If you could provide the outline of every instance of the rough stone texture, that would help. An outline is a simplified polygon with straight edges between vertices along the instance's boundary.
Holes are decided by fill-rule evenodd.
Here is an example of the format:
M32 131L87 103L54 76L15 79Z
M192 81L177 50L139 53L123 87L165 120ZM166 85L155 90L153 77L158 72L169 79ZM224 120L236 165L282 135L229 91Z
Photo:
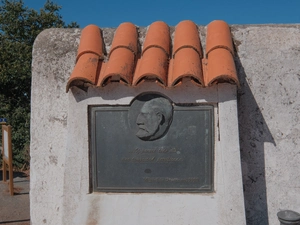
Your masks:
M57 29L51 29L43 32L36 39L33 49L32 76L31 111L31 144L30 148L31 160L30 204L31 220L32 224L62 224L61 220L63 188L63 177L62 175L65 162L65 153L67 134L68 97L65 93L65 85L75 63L75 59L80 36L80 30L67 29L63 30ZM47 219L45 216L44 210L48 212Z
M238 92L238 112L244 196L247 221L247 225L271 225L279 223L276 217L278 210L289 209L300 212L300 185L299 112L300 100L299 95L300 73L299 65L300 59L300 25L262 25L260 26L232 26L232 32L237 53L235 59L242 88ZM85 128L78 125L87 123L86 118L75 117L82 114L76 111L71 111L70 104L85 102L99 102L96 97L99 93L99 89L91 88L87 94L75 88L69 94L65 94L66 83L75 63L76 51L79 42L80 30L76 29L51 29L41 33L35 42L33 56L31 143L31 224L64 224L66 210L81 212L89 219L88 224L98 224L94 221L99 218L97 209L103 208L103 203L111 204L112 209L103 211L101 219L105 220L106 214L112 212L114 205L120 204L120 198L115 198L113 202L109 202L105 195L101 197L103 202L96 201L94 195L88 195L78 209L73 205L66 205L68 200L80 202L80 198L71 195L78 190L87 193L87 177L83 174L76 180L72 174L72 168L83 170L87 170L87 158L83 157L79 160L72 160L71 156L85 156L78 149L86 148L88 139L85 135L80 146L76 146L68 136L68 132L75 129L79 132L85 132ZM104 29L103 34L107 52L108 51L115 29ZM205 90L200 93L204 102L211 102L215 97L208 95ZM200 27L202 45L204 50L205 27ZM134 197L133 205L138 206L143 199ZM131 96L123 96L120 101L128 102ZM140 31L142 43L146 28L142 28ZM178 224L185 224L192 221L181 221L179 216ZM159 199L170 203L169 197L164 197ZM67 188L70 181L74 182L71 190ZM172 209L180 210L182 205L178 204ZM79 224L84 218L74 217ZM111 90L107 89L104 94L108 95ZM152 202L157 202L159 198L153 198ZM131 205L120 205L127 209ZM77 123L76 119L85 121ZM164 217L160 214L156 214L160 218ZM88 207L95 210L87 211Z
M299 133L300 125L299 121L300 99L299 93L300 77L300 25L295 25L266 25L262 26L232 26L232 31L237 51L236 62L241 86L238 104L240 139L243 179L247 222L252 225L269 224L278 224L276 213L283 209L290 209L300 212L300 137Z

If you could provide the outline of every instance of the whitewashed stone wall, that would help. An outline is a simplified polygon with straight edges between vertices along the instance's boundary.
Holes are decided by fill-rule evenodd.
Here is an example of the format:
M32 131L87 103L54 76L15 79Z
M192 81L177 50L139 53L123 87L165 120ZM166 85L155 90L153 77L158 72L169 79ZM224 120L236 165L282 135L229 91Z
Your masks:
M300 212L300 155L299 114L300 100L299 96L300 78L300 25L265 25L261 26L231 26L237 53L236 61L241 87L238 93L238 112L243 182L247 225L272 225L279 224L275 214L282 209L290 209ZM77 154L76 149L85 148L87 139L83 141L83 146L70 147L73 143L69 136L70 132L81 132L82 127L74 119L79 113L70 108L70 103L84 101L88 98L93 101L92 95L99 94L97 89L92 89L86 94L65 93L65 86L74 66L77 48L81 31L77 29L51 29L43 32L39 35L34 45L32 69L31 158L31 189L30 194L31 218L32 224L66 224L66 209L71 210L74 205L67 205L69 197L71 201L81 201L71 194L76 190L85 190L88 183L84 176L71 186L72 167L80 166L80 170L86 170L86 158L82 157L82 161L70 161L70 154ZM81 208L75 209L80 216L80 209L89 220L75 216L75 221L88 221L87 224L96 224L97 214L97 209L103 207L99 202L82 202ZM113 35L113 29L103 29L104 39L109 49ZM187 224L192 221L178 220L178 224ZM111 209L104 212L104 217L111 213ZM138 204L139 199L135 198L132 204ZM88 207L95 210L88 211L84 212ZM201 28L202 38L205 29ZM117 200L110 204L119 204ZM88 118L78 118L78 120L85 120ZM162 197L168 202L168 197Z
M249 225L256 225L265 224L274 225L279 224L276 214L279 210L290 209L300 213L300 110L300 25L262 25L260 26L233 26L232 31L237 51L236 61L241 87L238 94L239 127L244 191L247 221Z

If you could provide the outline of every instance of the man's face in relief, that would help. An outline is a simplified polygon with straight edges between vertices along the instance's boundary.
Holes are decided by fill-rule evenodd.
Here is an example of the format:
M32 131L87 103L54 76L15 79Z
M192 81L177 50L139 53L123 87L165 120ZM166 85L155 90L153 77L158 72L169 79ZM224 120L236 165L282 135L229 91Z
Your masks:
M139 130L136 134L140 139L143 139L148 140L149 139L158 132L160 128L160 124L162 121L162 117L163 117L162 113L158 111L151 107L152 104L149 104L147 101L142 108L141 111L138 116L136 122L138 126Z

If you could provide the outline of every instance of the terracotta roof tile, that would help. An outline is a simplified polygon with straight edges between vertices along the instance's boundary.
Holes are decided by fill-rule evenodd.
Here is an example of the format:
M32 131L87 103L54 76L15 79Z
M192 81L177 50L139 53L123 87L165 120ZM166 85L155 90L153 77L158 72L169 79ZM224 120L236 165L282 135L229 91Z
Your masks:
M233 57L234 53L231 35L229 25L223 21L217 20L210 23L207 28L206 46L207 68L207 73L205 77L205 85L210 86L216 83L224 82L233 83L237 84L239 87L239 83L237 75L234 61Z
M137 67L133 80L134 87L142 81L147 80L154 80L165 87L167 83L168 63L169 63L170 47L170 36L169 27L163 22L159 21L151 24L147 32L143 47L142 56L141 54L141 59L138 60Z
M232 41L230 30L228 24L225 22L220 20L216 20L212 22L207 26L206 55L210 54L209 53L209 52L216 48L223 48L228 49L233 55L234 53Z
M133 80L133 84L134 86L138 85L141 81L148 80L154 80L163 85L166 86L167 82L168 60L169 62L169 60L166 54L161 48L153 47L152 48L148 48L143 54L141 59L138 62L137 68Z
M103 42L101 34L100 28L94 25L89 25L82 30L82 31L76 59L76 64L72 74L71 75L67 84L66 88L67 92L71 86L81 86L81 83L88 83L96 86L97 75L98 77L98 72L101 68L100 60L103 59Z
M208 61L207 74L205 82L206 86L211 86L212 84L224 82L234 83L239 84L238 80L235 67L234 61L231 54L228 50L220 48L210 52L208 56Z
M182 48L193 48L200 56L202 59L202 51L199 36L198 28L194 22L186 20L188 21L183 21L179 23L176 27L175 32L174 42L173 51L173 58L177 51L178 51Z
M172 65L172 72L169 76L168 86L171 87L171 86L175 86L181 83L181 80L186 77L188 77L192 79L195 83L200 85L204 85L203 78L201 60L198 53L193 49L191 48L183 48L177 52L175 57L172 61L171 59L170 68Z
M101 58L103 58L103 44L100 28L95 25L88 25L82 30L81 37L76 60L78 60L80 56L84 54L85 53L93 53L97 55Z
M103 86L107 85L110 81L120 81L126 84L131 84L132 80L132 76L134 68L134 55L132 51L126 48L125 48L119 47L121 48L116 48L111 54L110 52L110 57L108 61L104 64L104 68L101 71L98 83L98 86Z
M183 79L189 79L198 85L205 87L221 82L227 82L239 85L233 57L234 54L230 30L228 25L223 21L214 21L208 25L207 29L206 46L206 57L203 58L200 38L198 28L192 21L182 21L176 26L174 34L174 42L172 46L169 26L163 22L158 21L149 26L143 45L139 43L138 30L135 25L128 23L123 23L117 28L107 60L104 62L103 50L104 48L100 29L93 25L88 26L82 30L80 44L78 49L77 62L69 80L67 84L67 92L71 86L76 86L85 90L86 83L97 86L104 86L112 82L119 82L129 85L135 86L145 81L154 81L165 87L173 87L181 84ZM140 46L142 50L138 50Z
M170 61L170 67L168 85L169 87L174 86L180 84L182 79L188 77L197 84L204 85L201 61L202 55L202 50L200 42L198 29L196 25L191 21L182 21L176 26L174 38L173 52L172 55L174 59Z
M143 45L143 55L146 51L146 50L152 47L154 47L161 48L169 57L170 51L170 33L168 25L166 23L159 21L152 23L149 28Z
M81 56L78 60L72 73L67 84L66 90L68 91L71 86L81 86L86 83L93 84L91 85L96 85L96 81L98 72L98 68L102 67L101 66L101 61L99 61L99 56L95 54L91 53L85 53L85 54Z
M107 85L110 81L114 81L121 82L127 84L132 84L132 75L134 70L136 58L138 51L138 36L136 27L131 23L122 23L117 29L115 33L111 48L109 55L108 61L104 63L103 68L100 73L98 83L97 81L97 86L103 86Z
M136 26L131 23L130 23L126 22L128 23L123 23L117 28L112 44L110 52L110 56L114 50L121 47L126 48L130 50L136 55L137 55L138 47L138 43L137 41L138 37L137 30Z

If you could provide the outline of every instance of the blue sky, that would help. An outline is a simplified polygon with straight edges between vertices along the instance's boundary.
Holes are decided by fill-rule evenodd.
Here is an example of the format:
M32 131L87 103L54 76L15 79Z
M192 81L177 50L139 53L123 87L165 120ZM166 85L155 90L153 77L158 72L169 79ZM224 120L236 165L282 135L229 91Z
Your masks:
M138 26L147 26L153 22L160 20L165 22L171 26L175 25L181 21L188 19L193 21L199 25L206 25L212 21L218 19L224 20L229 24L283 24L300 23L300 0L207 0L172 0L117 0L55 0L53 1L62 7L61 14L66 22L76 21L82 28L89 24L95 24L101 27L116 27L123 22L131 22ZM45 0L24 0L26 6L37 9L37 10L43 7Z

